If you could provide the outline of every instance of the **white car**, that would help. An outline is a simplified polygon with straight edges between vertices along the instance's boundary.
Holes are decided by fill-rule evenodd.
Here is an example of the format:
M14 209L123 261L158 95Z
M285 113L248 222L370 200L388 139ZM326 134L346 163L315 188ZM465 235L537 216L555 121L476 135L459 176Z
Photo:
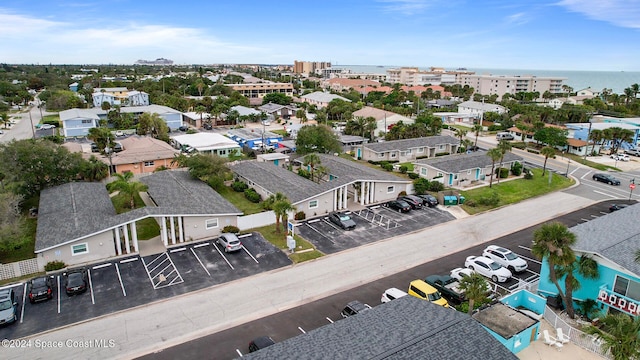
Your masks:
M124 136L124 132L122 130L118 130L115 132L115 136L117 137L121 137Z
M475 271L480 274L490 279L495 282L504 282L510 279L512 275L512 273L501 265L494 261L486 257L482 256L470 256L466 258L465 267Z
M526 270L528 266L527 262L514 253L510 250L496 245L489 245L483 252L483 256L491 259L505 267L513 273L520 273Z
M629 155L625 154L612 154L610 157L615 160L619 161L623 161L626 162L630 161L630 159Z
M394 287L388 289L382 294L381 299L381 303L386 303L401 297L409 295L407 293L401 290Z
M42 124L39 129L42 130L46 130L56 128L56 126L51 124Z
M455 279L459 281L465 276L472 276L470 275L476 272L472 270L467 268L456 268L450 271L450 277Z

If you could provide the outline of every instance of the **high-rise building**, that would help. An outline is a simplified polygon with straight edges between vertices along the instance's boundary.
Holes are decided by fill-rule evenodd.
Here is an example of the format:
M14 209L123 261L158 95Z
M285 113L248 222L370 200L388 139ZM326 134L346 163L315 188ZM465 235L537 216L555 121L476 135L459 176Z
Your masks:
M316 62L300 61L294 60L294 73L300 74L304 74L317 73L323 69L331 67L331 62Z
M465 74L457 77L457 83L463 86L467 85L474 88L475 92L482 95L498 95L500 100L504 94L514 95L521 92L538 92L541 99L543 94L547 91L554 94L563 94L562 83L567 78L557 77L542 77L531 75L487 75Z

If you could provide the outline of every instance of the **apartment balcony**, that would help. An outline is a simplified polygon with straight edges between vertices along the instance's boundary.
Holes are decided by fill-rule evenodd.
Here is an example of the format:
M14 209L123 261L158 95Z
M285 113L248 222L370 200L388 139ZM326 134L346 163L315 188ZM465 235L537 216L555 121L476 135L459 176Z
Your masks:
M616 309L631 315L636 316L640 315L640 302L614 292L608 289L607 284L600 287L598 296L597 301L600 303Z

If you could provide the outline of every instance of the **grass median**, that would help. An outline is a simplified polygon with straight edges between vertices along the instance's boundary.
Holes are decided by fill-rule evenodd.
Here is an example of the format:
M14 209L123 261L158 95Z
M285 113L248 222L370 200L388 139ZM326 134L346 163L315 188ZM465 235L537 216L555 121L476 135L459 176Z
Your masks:
M314 249L313 245L296 234L295 236L297 248L293 254L289 254L289 258L295 263L299 263L305 261L321 257L323 254L317 250ZM284 231L276 232L275 224L247 230L246 232L259 232L265 239L278 248L288 253L288 250L286 242L286 235Z
M488 186L461 192L460 194L465 197L465 204L461 205L465 211L471 215L507 205L517 203L524 200L554 192L569 187L576 182L572 179L553 173L550 182L548 170L542 176L542 169L532 169L533 175L533 179L521 179L506 181L502 180L499 185L495 179L491 188Z

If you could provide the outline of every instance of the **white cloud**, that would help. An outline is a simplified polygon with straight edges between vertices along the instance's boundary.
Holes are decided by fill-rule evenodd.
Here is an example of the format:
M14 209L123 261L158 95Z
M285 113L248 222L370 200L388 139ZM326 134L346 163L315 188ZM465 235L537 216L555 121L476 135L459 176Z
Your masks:
M527 14L523 12L519 12L519 13L512 14L507 16L506 19L507 23L517 25L522 25L528 22L527 15Z
M570 11L582 14L591 19L595 20L604 21L620 27L640 29L640 0L562 0L556 4L566 8Z
M433 1L425 0L378 0L378 2L386 5L382 7L384 11L389 12L400 13L404 15L412 15L423 12L427 8L431 6Z

